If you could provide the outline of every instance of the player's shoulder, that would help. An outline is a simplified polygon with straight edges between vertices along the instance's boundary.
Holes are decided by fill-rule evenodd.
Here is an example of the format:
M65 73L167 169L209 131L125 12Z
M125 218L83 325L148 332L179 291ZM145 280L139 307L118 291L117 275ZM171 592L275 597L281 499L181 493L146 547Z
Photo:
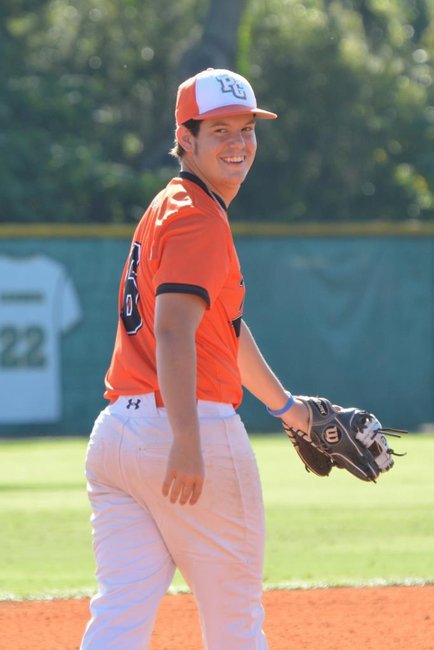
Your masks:
M230 239L230 229L226 214L213 197L209 195L201 188L190 182L186 183L179 177L175 177L168 183L166 187L155 196L138 225L133 238L137 241L152 240L154 245L160 240L172 235L202 238L212 238L219 241Z
M208 194L200 187L179 177L175 177L167 186L154 200L154 209L158 211L157 222L159 225L170 224L174 225L188 222L193 224L196 220L198 225L206 223L209 228L213 222L217 228L227 221L226 215L222 214L222 210L214 198Z

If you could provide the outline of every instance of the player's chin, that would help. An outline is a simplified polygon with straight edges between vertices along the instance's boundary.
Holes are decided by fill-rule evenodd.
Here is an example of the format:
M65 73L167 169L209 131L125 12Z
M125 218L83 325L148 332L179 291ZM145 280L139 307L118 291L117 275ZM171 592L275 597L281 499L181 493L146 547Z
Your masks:
M235 180L239 182L243 182L247 175L251 167L252 162L243 161L243 163L227 165L227 163L224 167L224 173L226 177Z

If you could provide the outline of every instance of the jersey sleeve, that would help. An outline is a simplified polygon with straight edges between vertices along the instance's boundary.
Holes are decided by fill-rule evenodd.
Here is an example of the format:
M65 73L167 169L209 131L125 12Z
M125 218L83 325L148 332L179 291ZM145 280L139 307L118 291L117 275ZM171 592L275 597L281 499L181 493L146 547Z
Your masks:
M217 214L194 214L179 217L165 227L159 243L157 258L157 270L154 276L154 287L156 295L164 293L186 293L198 295L210 307L218 295L228 274L230 262L227 231L228 226Z

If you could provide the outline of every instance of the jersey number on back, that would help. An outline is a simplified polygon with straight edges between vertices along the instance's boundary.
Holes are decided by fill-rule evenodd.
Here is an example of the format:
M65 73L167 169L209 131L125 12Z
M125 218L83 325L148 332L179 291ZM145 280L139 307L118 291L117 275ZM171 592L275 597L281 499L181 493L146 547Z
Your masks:
M134 242L132 246L129 261L128 268L125 280L121 316L126 332L130 335L135 335L142 326L142 320L138 309L139 295L137 284L137 272L140 259L141 246L138 242Z

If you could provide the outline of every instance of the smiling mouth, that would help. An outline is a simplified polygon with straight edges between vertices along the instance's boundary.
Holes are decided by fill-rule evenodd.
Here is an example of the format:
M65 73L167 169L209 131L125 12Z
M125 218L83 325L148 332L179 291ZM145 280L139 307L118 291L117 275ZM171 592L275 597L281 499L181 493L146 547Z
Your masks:
M238 165L242 163L246 160L246 156L232 156L230 157L223 157L222 160L224 163L234 165Z

